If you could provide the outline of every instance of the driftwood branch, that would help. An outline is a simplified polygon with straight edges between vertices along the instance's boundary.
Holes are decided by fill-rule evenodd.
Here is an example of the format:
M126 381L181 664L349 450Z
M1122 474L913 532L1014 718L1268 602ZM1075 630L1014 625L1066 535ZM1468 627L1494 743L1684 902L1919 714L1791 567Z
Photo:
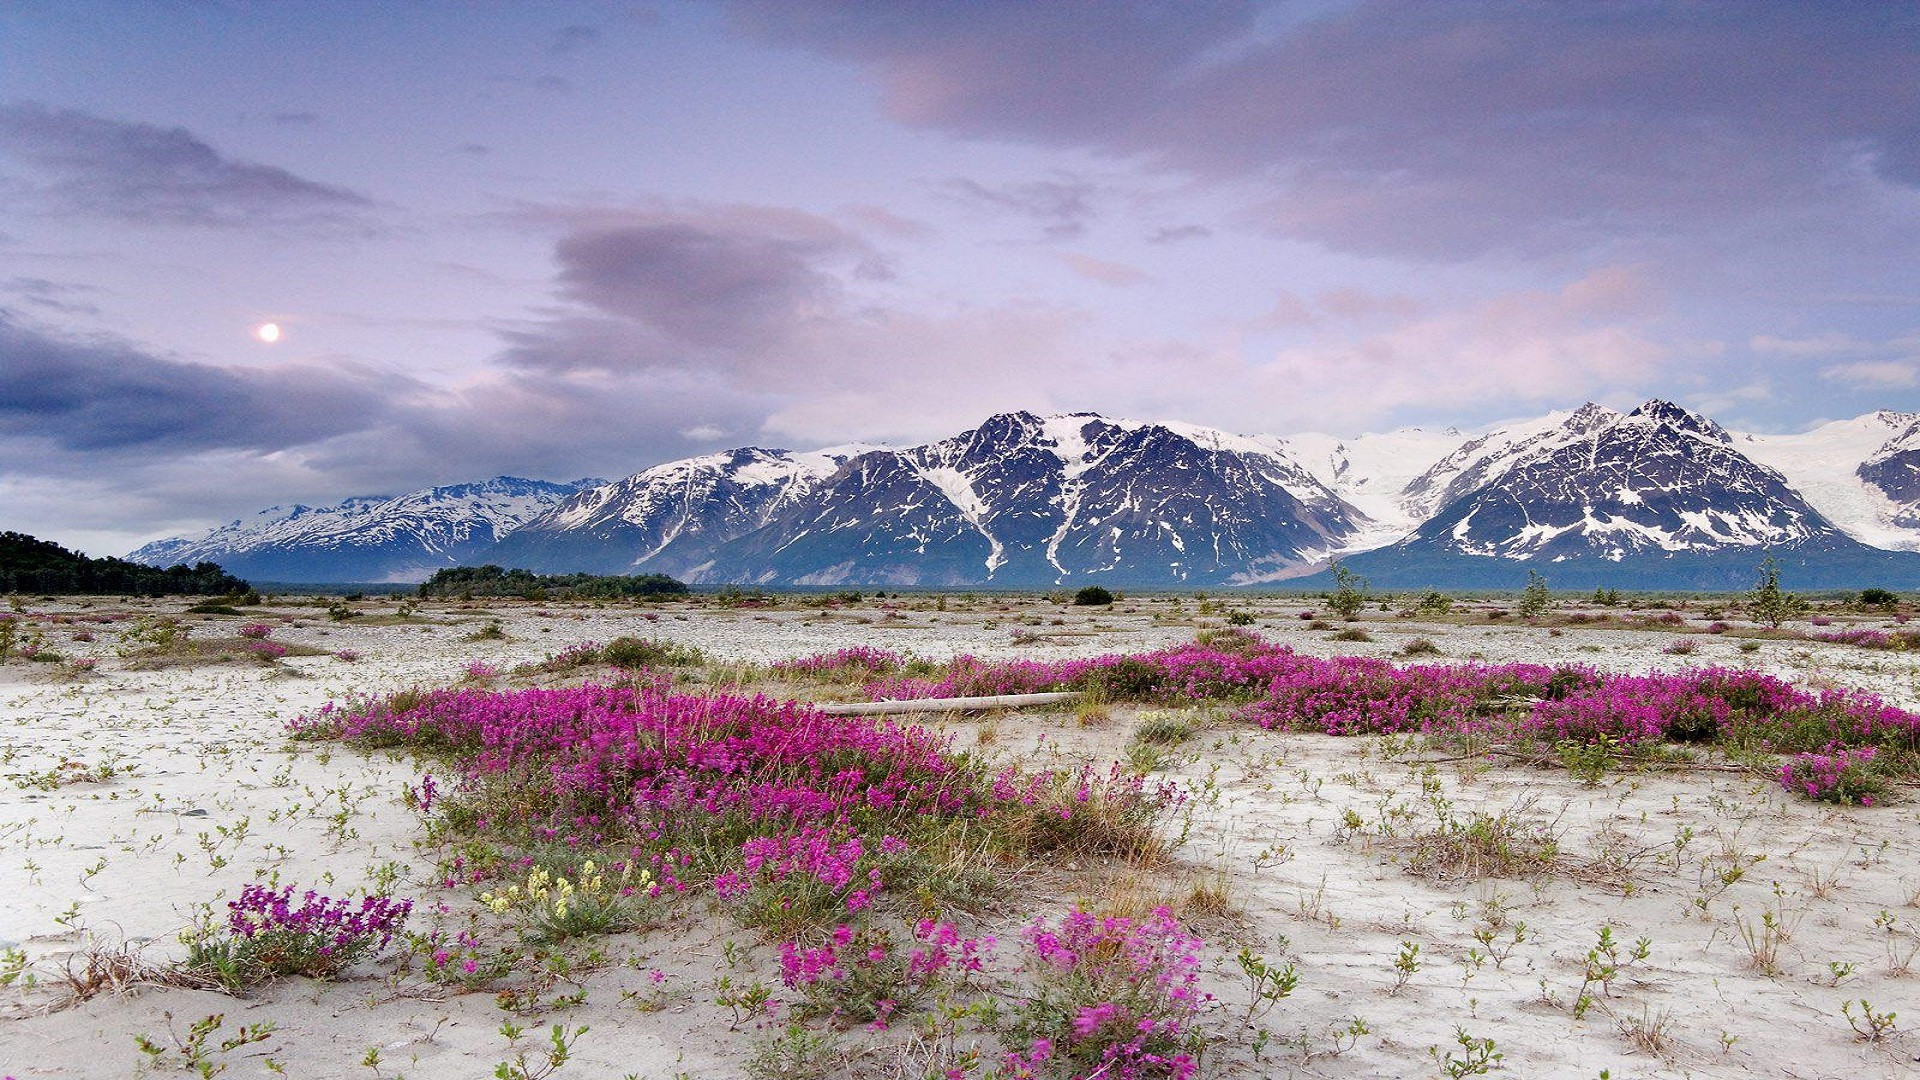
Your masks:
M1078 698L1082 694L1077 691L1067 691L950 698L916 699L859 703L834 703L815 706L822 712L834 715L875 715L926 712L948 712L971 711L1062 703Z

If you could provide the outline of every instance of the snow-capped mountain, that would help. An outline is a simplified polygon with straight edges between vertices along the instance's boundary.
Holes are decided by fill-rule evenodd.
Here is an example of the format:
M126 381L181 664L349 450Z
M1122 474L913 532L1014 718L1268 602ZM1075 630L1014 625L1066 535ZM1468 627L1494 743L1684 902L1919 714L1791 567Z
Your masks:
M775 513L796 501L868 446L852 445L805 453L749 447L665 463L622 480L579 491L507 536L486 558L491 562L534 569L615 574L657 572L696 577L715 546L762 528Z
M167 539L146 545L128 555L132 561L161 566L210 561L241 577L266 581L311 582L422 581L436 569L468 563L523 523L532 520L584 486L605 483L598 479L554 483L503 476L480 482L429 488L400 495L353 497L329 507L273 507L215 529L200 539Z
M1913 418L1911 414L1899 414L1914 420L1902 432L1891 439L1855 470L1858 477L1898 508L1890 519L1895 527L1914 532L1913 546L1920 547L1920 418Z
M1238 435L1196 425L1069 414L1003 413L953 437L905 448L853 444L808 453L747 447L658 465L621 481L548 484L507 478L323 507L272 508L199 539L151 543L132 557L150 563L211 561L261 581L419 580L440 566L490 562L543 572L666 573L694 582L781 585L993 585L1031 588L1095 581L1126 585L1259 584L1301 578L1339 557L1383 587L1513 586L1538 567L1559 587L1747 588L1761 558L1780 558L1796 587L1920 586L1920 415L1884 411L1790 436L1731 434L1706 417L1656 399L1626 414L1594 404L1480 432L1408 429L1361 437Z
M789 584L989 584L1029 587L1088 580L1170 583L1267 580L1307 569L1367 521L1290 456L1279 439L1238 436L1193 425L1110 419L1087 413L1043 417L1019 411L995 416L971 431L923 446L862 454L772 516L763 528L719 548L699 579Z
M1827 423L1804 433L1788 435L1736 435L1734 445L1749 457L1776 470L1817 509L1854 538L1877 547L1900 550L1920 550L1920 483L1914 483L1914 470L1920 466L1920 414L1883 410L1848 420Z
M1747 576L1763 557L1885 563L1807 502L1782 474L1740 452L1745 444L1711 420L1666 401L1653 400L1624 415L1590 403L1547 429L1536 423L1471 442L1430 469L1412 486L1434 496L1436 511L1402 542L1352 561L1358 571L1379 567L1391 579L1410 566L1436 568L1459 556L1479 560L1489 574L1498 561L1527 564L1562 580L1632 580L1697 583L1702 587L1732 584L1728 577Z
M1282 445L1332 492L1371 519L1371 523L1349 537L1344 551L1363 551L1389 544L1414 530L1431 510L1422 498L1408 496L1408 489L1432 464L1450 455L1473 437L1455 428L1432 430L1409 427L1383 433L1344 438L1315 433L1287 436Z

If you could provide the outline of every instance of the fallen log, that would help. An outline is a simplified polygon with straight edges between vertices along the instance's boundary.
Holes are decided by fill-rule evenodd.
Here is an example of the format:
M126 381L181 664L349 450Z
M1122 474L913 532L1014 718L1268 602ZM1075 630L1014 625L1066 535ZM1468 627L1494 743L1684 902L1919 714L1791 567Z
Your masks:
M1035 705L1057 704L1081 697L1080 691L1066 691L949 698L913 699L856 703L830 703L816 706L820 711L834 715L879 715L924 712L974 711Z

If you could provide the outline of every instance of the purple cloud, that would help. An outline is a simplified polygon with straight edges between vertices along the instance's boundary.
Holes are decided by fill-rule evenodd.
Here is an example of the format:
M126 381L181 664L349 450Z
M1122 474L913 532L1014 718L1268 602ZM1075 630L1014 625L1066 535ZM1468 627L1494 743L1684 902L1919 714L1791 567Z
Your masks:
M1092 199L1097 189L1093 183L1075 179L1037 181L989 186L968 178L954 178L944 182L939 190L963 203L1009 213L1031 219L1041 226L1045 236L1051 239L1067 239L1083 234L1094 213Z
M36 439L66 451L185 452L225 449L271 452L310 444L381 423L392 413L397 381L368 372L299 364L267 368L231 368L166 359L115 339L65 337L34 329L0 310L0 436Z
M247 226L265 224L345 224L373 205L368 198L345 188L304 179L282 168L230 159L184 129L107 119L68 109L51 109L35 102L0 106L0 149L31 167L45 182L29 191L51 208L133 221L208 226Z
M1438 4L1416 0L1365 0L1290 19L1243 4L926 3L879 8L850 0L743 0L732 5L738 23L754 33L862 63L880 82L889 113L907 122L976 137L1017 139L1130 155L1167 168L1266 188L1257 220L1281 231L1355 252L1462 258L1493 250L1564 251L1618 239L1751 226L1798 213L1885 217L1873 186L1920 184L1920 7L1710 1L1622 4L1515 0Z

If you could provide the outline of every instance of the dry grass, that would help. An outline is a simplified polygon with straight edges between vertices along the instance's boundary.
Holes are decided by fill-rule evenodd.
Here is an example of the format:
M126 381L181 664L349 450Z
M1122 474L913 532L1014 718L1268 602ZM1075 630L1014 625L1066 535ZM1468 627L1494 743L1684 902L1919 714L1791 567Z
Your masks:
M126 996L144 986L206 990L220 990L218 982L168 964L158 964L146 959L139 948L123 941L115 943L92 942L81 952L67 957L49 982L54 995L41 1009L48 1014L70 1008L103 995Z

